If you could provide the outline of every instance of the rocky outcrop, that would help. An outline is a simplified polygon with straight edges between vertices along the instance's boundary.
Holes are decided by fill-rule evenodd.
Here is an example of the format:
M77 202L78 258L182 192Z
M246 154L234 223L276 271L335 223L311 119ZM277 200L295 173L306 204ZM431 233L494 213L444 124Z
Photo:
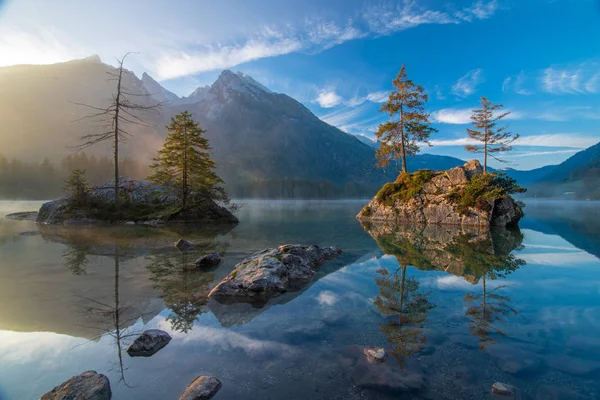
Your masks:
M219 299L263 299L292 290L311 281L315 273L315 268L326 260L336 257L341 253L340 249L333 247L321 248L317 246L284 245L274 249L266 249L257 253L237 264L234 270L209 293L209 297Z
M391 203L375 197L365 206L357 216L360 221L385 221L398 223L443 224L487 227L516 225L523 215L521 208L512 198L505 198L486 201L487 205L483 207L469 207L466 212L460 211L458 206L447 196L452 192L464 187L470 181L473 176L484 173L478 160L473 160L461 166L444 171L432 171L430 179L408 199L401 198Z
M193 380L179 398L179 400L208 400L212 398L220 389L222 385L220 381L216 377L208 376L199 376Z
M132 357L150 357L166 346L171 340L170 335L166 332L156 329L150 329L143 332L131 345L127 350L127 353Z
M238 219L228 210L210 199L206 199L196 202L192 207L182 210L178 207L180 201L176 194L168 187L122 177L119 185L124 198L120 214L115 215L108 211L114 207L115 197L113 181L91 188L87 194L87 205L83 207L74 207L70 205L70 196L42 204L36 222L44 224L56 224L73 225L97 223L115 220L121 222L133 221L138 224L157 225L168 223L237 223Z
M73 400L110 400L112 396L109 380L105 375L99 374L95 371L87 371L79 375L73 377L42 396L40 400L62 400L66 399Z

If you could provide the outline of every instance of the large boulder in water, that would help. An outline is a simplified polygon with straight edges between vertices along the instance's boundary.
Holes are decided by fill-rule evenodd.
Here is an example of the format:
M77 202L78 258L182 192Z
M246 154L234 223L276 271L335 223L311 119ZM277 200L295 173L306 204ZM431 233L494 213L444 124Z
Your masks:
M72 400L110 400L112 396L109 380L105 375L99 374L95 371L87 371L79 375L73 377L42 396L40 400L63 400L67 399Z
M266 249L257 253L237 264L234 270L209 293L209 297L219 299L239 299L243 300L264 299L296 288L311 281L315 273L315 268L326 260L338 256L341 252L340 248L332 247L322 248L318 246L285 245L272 249Z
M115 199L114 180L94 187L87 192L87 205L83 207L71 207L69 196L43 204L39 212L36 222L44 224L85 224L116 220L121 222L132 221L145 224L178 223L237 223L238 219L227 209L208 198L197 201L191 206L183 210L179 208L180 200L174 191L169 187L122 177L119 183L120 191L124 199L121 204L120 213L113 213Z
M220 381L216 377L208 376L199 376L193 380L179 398L179 400L208 400L212 398L220 389L222 385Z
M132 357L150 357L166 346L171 341L171 337L168 333L158 329L150 329L145 331L131 344L127 350L127 353Z
M520 205L510 196L497 198L475 199L474 204L466 206L460 204L459 196L464 193L463 189L471 187L470 183L477 182L474 177L483 175L483 170L478 160L473 160L461 166L444 171L432 171L424 170L411 174L401 174L396 182L387 184L382 189L361 211L357 216L360 221L406 223L433 224L489 227L494 226L515 226L524 215Z

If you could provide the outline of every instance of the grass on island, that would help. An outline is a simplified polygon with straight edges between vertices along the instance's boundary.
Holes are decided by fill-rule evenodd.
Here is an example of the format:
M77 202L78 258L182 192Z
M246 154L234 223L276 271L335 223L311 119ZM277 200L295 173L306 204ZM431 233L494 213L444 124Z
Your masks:
M407 200L422 192L423 186L426 182L430 181L435 175L431 170L420 170L414 173L403 173L399 175L395 182L385 184L376 195L376 199L380 202L388 206L392 206L399 200Z
M514 179L509 177L504 174L494 173L489 174L479 174L475 175L463 186L454 188L446 197L447 200L454 204L460 214L467 215L470 208L487 211L491 209L490 201L507 198L516 193L525 193L526 189L518 185Z

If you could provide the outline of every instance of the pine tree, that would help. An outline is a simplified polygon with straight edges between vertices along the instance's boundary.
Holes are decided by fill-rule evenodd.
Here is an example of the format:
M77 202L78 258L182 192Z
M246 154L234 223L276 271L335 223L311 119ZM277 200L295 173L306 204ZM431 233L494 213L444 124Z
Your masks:
M470 152L479 153L484 153L484 173L487 173L487 165L488 155L500 162L505 163L507 162L493 155L494 153L511 151L514 148L510 145L521 136L507 131L507 127L498 127L498 123L511 112L497 113L503 106L499 104L494 104L484 97L481 97L481 109L473 110L473 114L471 118L472 122L476 129L466 129L470 138L482 143L477 145L466 145L465 149Z
M71 196L71 204L77 207L81 207L85 205L87 201L87 192L89 188L87 179L85 175L86 171L79 169L74 169L71 173L65 182L65 186L64 188L65 192Z
M422 86L414 84L412 80L407 79L406 69L404 64L393 82L395 89L390 93L388 101L381 106L380 112L388 112L390 119L398 116L398 121L389 121L380 125L376 135L381 147L376 152L379 167L386 167L395 158L397 171L407 173L406 157L414 155L419 152L418 142L428 143L428 139L431 133L438 131L430 126L429 115L425 110L424 106L428 98ZM402 168L398 167L400 157L402 161Z
M171 124L166 127L169 133L166 138L163 148L159 150L150 167L154 172L148 179L155 183L176 186L180 191L182 209L186 208L191 195L194 201L206 197L227 203L229 200L224 189L220 186L223 182L214 172L215 164L210 155L210 148L208 140L203 136L204 131L200 128L199 124L192 119L190 112L185 111L171 118Z

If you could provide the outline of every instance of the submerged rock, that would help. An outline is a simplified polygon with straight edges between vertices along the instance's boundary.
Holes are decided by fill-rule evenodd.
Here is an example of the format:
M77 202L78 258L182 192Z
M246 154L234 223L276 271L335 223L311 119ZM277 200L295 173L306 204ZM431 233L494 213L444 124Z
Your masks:
M267 298L296 288L311 281L315 273L315 268L326 260L338 256L341 252L340 248L332 247L321 248L318 246L284 245L274 249L266 249L253 255L236 265L235 269L209 293L209 297L216 298L250 299L261 298Z
M179 398L179 400L207 400L213 397L220 389L222 385L220 381L216 377L208 376L198 376L189 384L184 392Z
M19 212L8 214L4 217L7 219L16 220L36 220L38 213L37 211L32 211L30 212Z
M473 160L461 166L444 171L422 171L421 178L426 180L419 185L409 189L401 196L393 197L393 193L386 193L386 197L375 196L361 211L356 217L362 221L382 221L398 223L441 224L488 227L516 225L523 216L523 212L519 204L509 197L500 199L483 201L480 207L468 207L467 211L459 209L458 205L451 198L450 193L464 188L473 176L482 174L483 170L478 160ZM388 187L393 192L395 189Z
M151 329L143 332L131 345L127 350L127 353L132 357L150 357L166 346L170 342L171 338L168 333L157 329Z
M506 384L499 382L497 382L492 385L491 390L491 399L496 400L504 400L517 399L521 399L521 397L516 388L516 387Z
M364 353L367 358L369 362L374 364L383 363L387 357L387 355L385 351L386 350L382 348L372 347L368 347L364 349Z
M42 396L40 400L110 400L112 396L109 380L105 375L99 374L95 371L86 371L79 375L73 377Z
M195 261L195 266L200 268L205 267L212 267L217 265L221 262L222 258L220 253L216 252L215 252L207 254L201 257Z
M183 239L179 239L174 243L174 247L175 247L180 250L187 250L195 247L196 246L193 242Z
M63 224L75 221L88 224L100 221L111 221L118 218L121 222L134 221L139 224L144 224L156 226L166 223L237 223L238 219L228 210L210 199L200 200L190 207L184 210L180 210L180 200L174 191L168 187L122 177L119 182L120 192L126 200L117 214L114 210L115 197L114 188L114 180L94 187L87 192L87 207L72 208L69 203L70 196L42 204L36 222L46 224Z

